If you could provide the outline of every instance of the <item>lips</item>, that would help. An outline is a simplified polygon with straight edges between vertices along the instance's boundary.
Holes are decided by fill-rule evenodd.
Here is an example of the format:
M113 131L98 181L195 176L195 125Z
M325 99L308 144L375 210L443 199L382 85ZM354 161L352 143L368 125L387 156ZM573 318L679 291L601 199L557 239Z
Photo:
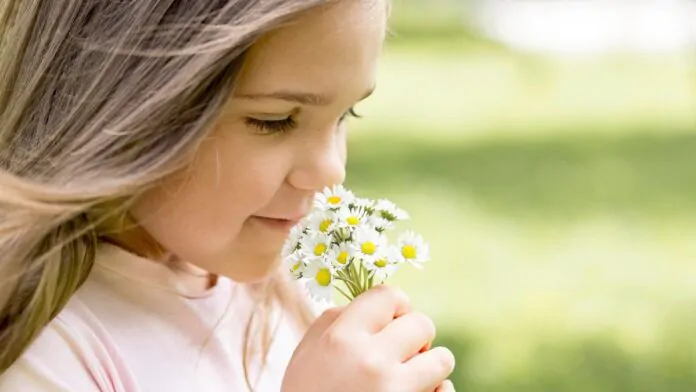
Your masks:
M271 215L256 215L256 217L266 219L282 221L288 221L298 223L302 221L310 213L308 212L306 213L293 214Z
M298 224L302 220L300 219L291 219L281 218L261 217L256 217L265 220L281 223L292 224Z
M296 215L292 218L283 217L253 216L256 220L268 227L285 231L287 231L291 229L295 226L299 224L305 215ZM296 216L300 216L299 218Z

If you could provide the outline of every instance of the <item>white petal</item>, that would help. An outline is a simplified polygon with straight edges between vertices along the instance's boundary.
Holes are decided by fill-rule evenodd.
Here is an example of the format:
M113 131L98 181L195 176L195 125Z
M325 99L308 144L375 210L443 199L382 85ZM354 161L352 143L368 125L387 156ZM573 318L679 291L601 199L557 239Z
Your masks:
M322 302L331 302L332 292L332 285L326 287L318 285L314 279L308 279L306 283L306 287L310 295L315 301Z
M408 220L410 219L410 215L405 210L398 208L395 211L394 215L395 215L397 219L402 221L404 220Z

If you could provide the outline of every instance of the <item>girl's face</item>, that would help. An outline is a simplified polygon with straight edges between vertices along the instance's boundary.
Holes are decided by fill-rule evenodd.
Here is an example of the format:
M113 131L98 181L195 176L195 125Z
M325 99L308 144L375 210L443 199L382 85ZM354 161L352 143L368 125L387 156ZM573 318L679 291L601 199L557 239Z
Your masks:
M290 229L311 210L315 193L324 187L344 182L346 157L346 122L354 105L368 96L374 88L377 63L386 31L387 5L384 0L346 0L308 13L262 39L251 49L232 98L198 152L190 170L171 178L139 199L131 212L141 226L157 243L183 260L216 274L224 275L241 282L259 281L276 271L279 253Z

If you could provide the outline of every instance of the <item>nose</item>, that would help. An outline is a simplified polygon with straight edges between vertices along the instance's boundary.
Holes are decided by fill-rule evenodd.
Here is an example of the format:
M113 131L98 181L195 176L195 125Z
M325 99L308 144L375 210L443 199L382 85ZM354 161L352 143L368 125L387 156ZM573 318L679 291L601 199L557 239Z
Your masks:
M329 135L319 137L316 133L313 138L308 138L297 148L295 164L288 177L288 181L294 188L314 192L322 191L323 187L341 184L345 181L346 173L345 169L346 159L346 142L344 137L332 131Z

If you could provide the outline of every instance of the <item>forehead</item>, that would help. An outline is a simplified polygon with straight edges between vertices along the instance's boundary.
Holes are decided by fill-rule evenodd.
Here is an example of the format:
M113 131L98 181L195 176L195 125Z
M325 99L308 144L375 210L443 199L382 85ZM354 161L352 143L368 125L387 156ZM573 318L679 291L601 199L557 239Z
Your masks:
M358 83L363 91L366 86L374 84L374 73L385 35L387 14L387 4L382 0L344 0L309 11L277 30L264 37L250 49L237 89L244 94L275 89L279 87L306 90L311 86L320 86L324 88L338 87L338 83Z

